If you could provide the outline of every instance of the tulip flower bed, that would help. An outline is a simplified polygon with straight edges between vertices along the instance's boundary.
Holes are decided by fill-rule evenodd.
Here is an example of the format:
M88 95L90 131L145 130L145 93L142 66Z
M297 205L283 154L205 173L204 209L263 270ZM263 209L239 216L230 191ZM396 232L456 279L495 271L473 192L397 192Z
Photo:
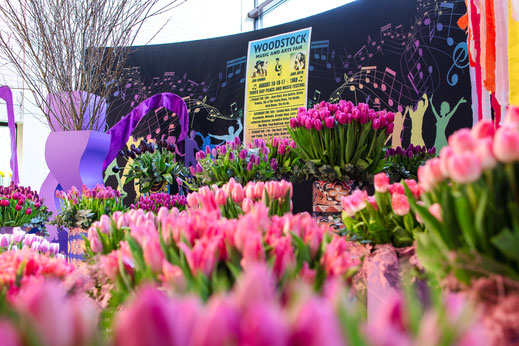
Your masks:
M235 219L222 218L219 209L189 209L181 213L174 209L171 213L164 207L156 214L133 210L125 214L114 213L111 222L99 222L89 229L86 243L89 256L101 264L102 271L112 280L117 283L119 291L127 292L141 282L150 281L196 291L200 296L207 298L211 293L231 286L243 269L257 262L270 264L274 273L281 283L297 277L307 278L317 289L322 287L325 280L332 277L351 277L360 264L364 248L332 234L326 227L317 225L311 216L307 214L277 216L269 217L267 208L261 203L256 203L250 212Z

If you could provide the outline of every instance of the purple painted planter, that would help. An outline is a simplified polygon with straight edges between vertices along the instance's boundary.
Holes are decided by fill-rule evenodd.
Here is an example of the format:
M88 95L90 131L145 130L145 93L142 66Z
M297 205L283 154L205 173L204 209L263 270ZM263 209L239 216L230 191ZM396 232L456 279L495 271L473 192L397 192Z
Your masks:
M85 129L90 121L91 115L95 106L101 104L98 110L100 114L99 118L94 124L95 129L103 131L106 123L106 102L97 96L78 91L78 92L49 95L48 99L50 123L57 130L50 133L46 143L45 152L46 161L50 171L40 190L40 194L45 200L50 210L56 215L61 207L59 201L55 196L57 190L67 191L73 186L80 188L83 184L90 188L98 184L103 184L103 164L110 146L110 135L102 132L85 130L81 131L64 131L56 119L56 115L69 111L74 108L78 111L80 106L85 107L87 115L81 127ZM60 244L68 244L67 232L54 226L48 226L49 241L59 240ZM60 104L57 98L64 98L66 103L72 102L72 106ZM86 98L89 94L90 99L86 105Z

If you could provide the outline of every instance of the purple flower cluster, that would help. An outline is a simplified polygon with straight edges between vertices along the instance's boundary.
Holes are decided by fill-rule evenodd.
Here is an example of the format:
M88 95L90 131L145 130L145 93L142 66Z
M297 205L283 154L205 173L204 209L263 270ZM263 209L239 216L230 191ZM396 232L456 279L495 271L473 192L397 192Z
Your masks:
M368 105L364 103L359 103L356 107L352 102L342 100L337 104L331 104L324 101L308 110L303 107L298 110L297 118L290 118L290 126L292 129L303 127L309 130L314 129L320 132L324 127L331 128L336 126L340 126L357 122L357 123L364 124L371 122L371 125L374 130L385 130L389 134L393 132L394 124L394 114L391 112L371 110Z
M136 159L138 156L148 152L151 154L155 153L156 150L161 150L163 149L168 151L174 153L176 149L173 143L169 143L167 140L164 139L157 142L159 143L149 142L145 141L147 140L142 140L137 148L133 143L130 147L130 149L122 148L124 149L119 150L119 155L127 159L129 158Z
M65 199L72 200L73 204L77 204L78 200L83 197L88 198L93 198L101 200L114 199L122 197L120 191L115 190L112 188L98 184L93 188L87 188L84 184L80 192L74 185L67 193L61 190L56 191L56 197L60 199Z
M435 147L428 149L424 146L414 146L412 143L407 149L400 147L400 146L386 150L385 155L386 159L390 157L399 156L410 158L418 157L420 158L431 157L435 156L436 152Z
M157 212L161 207L165 207L169 209L176 207L180 209L187 205L187 198L183 195L172 195L165 193L154 193L145 196L141 196L139 200L136 205L132 204L131 209L142 209L148 211Z

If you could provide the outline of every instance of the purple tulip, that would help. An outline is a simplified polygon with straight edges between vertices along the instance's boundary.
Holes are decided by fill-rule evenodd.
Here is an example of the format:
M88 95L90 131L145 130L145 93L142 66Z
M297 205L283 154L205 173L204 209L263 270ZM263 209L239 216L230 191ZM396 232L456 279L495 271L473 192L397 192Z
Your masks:
M272 140L272 146L274 147L278 147L279 143L279 138L277 137L273 137Z
M387 123L386 132L388 134L392 134L394 129L394 123L389 123L388 125Z
M233 151L230 151L229 155L229 159L230 161L234 161L235 159L235 155Z
M414 154L412 150L408 150L407 153L408 158L412 159L414 156Z
M322 121L320 120L315 119L314 122L314 126L317 131L321 131L323 126Z
M270 165L273 170L277 170L278 168L278 164L275 158L273 158L270 163Z
M241 141L239 137L235 137L234 140L235 143L238 147L241 143Z
M304 124L306 129L308 130L312 130L310 129L314 128L314 123L312 119L308 117L305 120Z
M351 114L352 114L353 119L355 120L359 120L360 114L360 113L359 109L354 109Z
M380 122L379 120L375 118L374 120L373 118L372 127L374 130L378 130L380 127Z
M5 234L0 236L0 247L5 248L7 248L9 245L9 241L6 235Z
M279 146L278 150L278 154L283 155L285 155L286 151L286 146L283 144Z
M197 164L196 167L196 172L198 173L202 173L203 171L203 169L201 165L199 164Z
M386 115L386 119L388 123L393 123L394 121L394 113L390 112L389 111Z
M260 157L258 155L255 159L255 165L258 166L260 165L261 161Z
M395 150L395 154L398 155L402 155L402 147L398 146Z
M192 176L196 175L196 171L194 167L195 166L190 166L189 168L191 175L194 175Z
M247 158L247 154L248 154L247 150L243 149L242 149L239 154L239 158L242 160L245 160Z
M252 166L253 166L252 160L248 162L247 166L247 170L250 171L252 170Z

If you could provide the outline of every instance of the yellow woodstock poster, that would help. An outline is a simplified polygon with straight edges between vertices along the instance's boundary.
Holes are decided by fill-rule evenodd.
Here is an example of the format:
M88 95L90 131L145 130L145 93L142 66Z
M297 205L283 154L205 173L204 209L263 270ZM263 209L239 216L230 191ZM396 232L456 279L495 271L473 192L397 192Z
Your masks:
M249 143L254 137L267 138L271 136L288 136L287 127L290 118L295 116L299 107L305 107L307 98L308 67L311 32L311 27L299 30L249 42L247 61L246 96L245 101L245 142Z

